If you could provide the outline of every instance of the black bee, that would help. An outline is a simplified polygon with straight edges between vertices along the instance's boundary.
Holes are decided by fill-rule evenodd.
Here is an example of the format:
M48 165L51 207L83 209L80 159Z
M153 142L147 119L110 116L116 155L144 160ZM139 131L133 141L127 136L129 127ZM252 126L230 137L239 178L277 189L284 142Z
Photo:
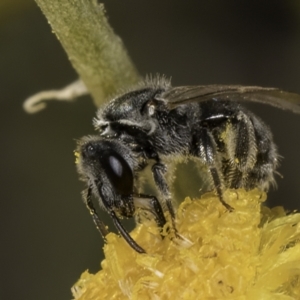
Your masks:
M197 159L207 170L211 185L216 192L220 200L229 211L233 209L223 200L223 191L227 188L251 190L256 187L266 191L275 182L274 174L278 165L279 156L270 130L264 122L240 104L244 101L259 102L300 113L300 95L286 92L273 88L265 88L253 86L217 85L172 87L166 79L158 79L147 80L138 86L116 97L99 109L93 124L100 134L98 137L86 137L79 142L78 152L80 157L78 167L79 171L88 183L87 203L96 219L95 212L90 200L91 190L99 199L99 203L109 212L118 230L134 249L140 252L144 251L120 224L118 217L130 217L134 215L136 202L132 199L143 198L141 207L152 212L159 227L166 223L162 210L166 207L171 216L175 231L175 213L166 176L168 163L176 157L188 157ZM154 197L135 194L134 178L138 177L138 172L144 168L151 163L154 181L160 193L160 202ZM109 156L116 158L110 161ZM106 194L101 190L109 190ZM103 228L102 235L106 234Z

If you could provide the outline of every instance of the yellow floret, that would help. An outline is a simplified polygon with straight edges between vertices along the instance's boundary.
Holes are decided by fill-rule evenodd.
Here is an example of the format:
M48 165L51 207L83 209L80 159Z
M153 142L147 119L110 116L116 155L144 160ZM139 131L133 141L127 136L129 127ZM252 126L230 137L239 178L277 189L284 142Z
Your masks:
M300 299L300 214L293 214L287 215L282 208L269 209L260 204L267 198L265 194L257 190L246 192L242 190L227 190L224 196L227 203L234 208L233 212L228 212L213 193L206 194L199 200L186 199L178 208L176 223L181 239L168 236L162 239L154 223L150 225L139 225L130 235L146 250L148 254L139 254L129 247L122 237L111 233L107 237L107 243L104 247L105 259L101 262L102 269L96 275L84 272L72 290L75 300L118 299L128 299L137 300L192 299L211 300L216 299L257 300L262 299L275 300Z

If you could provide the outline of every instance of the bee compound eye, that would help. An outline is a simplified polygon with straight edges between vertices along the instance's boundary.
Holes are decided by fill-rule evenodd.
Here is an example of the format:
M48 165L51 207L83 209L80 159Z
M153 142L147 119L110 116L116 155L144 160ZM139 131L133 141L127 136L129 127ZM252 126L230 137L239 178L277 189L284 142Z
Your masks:
M104 157L102 163L107 176L115 190L118 194L123 196L132 194L133 189L133 173L129 165L124 158L122 158L119 154L115 153L110 153L105 159Z
M114 156L108 156L109 164L113 173L119 178L122 178L123 172L124 174L124 169L121 161Z

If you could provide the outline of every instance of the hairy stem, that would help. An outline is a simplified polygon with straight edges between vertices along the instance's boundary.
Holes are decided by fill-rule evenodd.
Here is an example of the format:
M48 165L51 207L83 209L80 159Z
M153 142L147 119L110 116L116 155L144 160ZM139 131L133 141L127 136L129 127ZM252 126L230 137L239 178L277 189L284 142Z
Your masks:
M44 13L54 32L61 43L74 67L92 95L97 106L99 106L107 96L113 93L118 89L132 84L138 81L139 77L138 73L128 55L121 40L113 31L106 18L103 4L98 4L96 0L36 0L36 2Z

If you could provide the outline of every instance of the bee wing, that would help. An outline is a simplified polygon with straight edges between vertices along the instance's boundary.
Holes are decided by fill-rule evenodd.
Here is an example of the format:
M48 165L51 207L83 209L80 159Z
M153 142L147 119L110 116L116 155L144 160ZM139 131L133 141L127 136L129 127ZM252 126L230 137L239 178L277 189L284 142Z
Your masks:
M243 102L244 101L256 102L270 105L285 110L289 110L295 113L300 113L300 95L295 93L286 92L276 88L266 88L254 86L226 85L207 85L203 86L185 86L172 88L163 93L159 98L159 100L165 101L169 108L169 109L173 109L180 105L191 103L207 101L213 99L237 101Z

